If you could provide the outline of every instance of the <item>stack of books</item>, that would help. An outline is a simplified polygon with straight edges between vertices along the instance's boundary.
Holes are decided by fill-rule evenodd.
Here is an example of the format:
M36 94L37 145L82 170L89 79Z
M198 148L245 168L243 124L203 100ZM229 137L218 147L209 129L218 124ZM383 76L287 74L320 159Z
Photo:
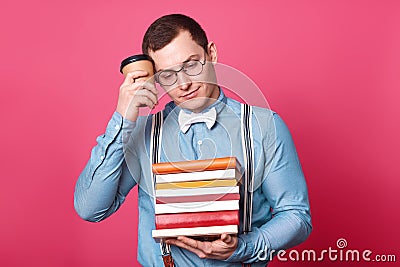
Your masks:
M241 178L241 166L235 157L226 157L207 160L199 160L176 162L170 162L153 164L152 169L156 177L155 192L155 207L156 229L152 231L152 236L157 239L167 238L180 236L205 237L218 236L223 233L234 234L238 233L239 217L239 202L240 198L239 189L239 185Z

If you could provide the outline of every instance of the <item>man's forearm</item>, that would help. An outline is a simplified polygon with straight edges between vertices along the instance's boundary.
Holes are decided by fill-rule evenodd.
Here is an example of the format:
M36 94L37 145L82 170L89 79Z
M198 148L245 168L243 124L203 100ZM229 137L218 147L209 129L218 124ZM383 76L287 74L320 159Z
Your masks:
M310 215L306 212L298 210L289 210L278 213L269 221L264 225L259 228L253 228L252 231L245 235L240 235L239 238L238 247L234 253L227 261L232 262L238 262L251 263L261 261L267 261L271 260L272 254L282 249L286 249L297 245L305 241L311 232L312 227L310 223Z
M117 210L124 200L129 191L135 184L125 163L124 158L124 152L121 135L122 119L118 114L114 114L107 127L106 133L97 138L97 144L92 150L91 156L86 166L80 175L75 188L74 202L75 208L80 217L89 221L100 221L107 217Z

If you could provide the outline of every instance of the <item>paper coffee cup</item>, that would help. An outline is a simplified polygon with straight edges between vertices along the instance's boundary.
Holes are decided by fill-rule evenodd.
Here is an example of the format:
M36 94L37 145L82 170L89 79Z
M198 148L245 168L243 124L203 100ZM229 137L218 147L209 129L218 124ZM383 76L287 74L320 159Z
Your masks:
M149 74L148 75L135 79L135 81L142 80L147 80L153 76L154 74L154 67L153 60L148 55L142 54L137 54L139 55L134 55L127 58L122 61L120 67L120 72L126 77L127 73L140 70L145 71Z

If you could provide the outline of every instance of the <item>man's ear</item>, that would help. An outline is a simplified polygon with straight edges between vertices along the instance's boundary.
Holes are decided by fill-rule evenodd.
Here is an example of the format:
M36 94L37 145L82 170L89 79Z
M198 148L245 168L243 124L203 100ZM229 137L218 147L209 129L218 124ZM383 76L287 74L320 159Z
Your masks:
M217 54L217 49L215 43L211 41L212 42L209 42L207 47L208 51L208 54L211 62L215 64L216 62L217 64L218 52Z

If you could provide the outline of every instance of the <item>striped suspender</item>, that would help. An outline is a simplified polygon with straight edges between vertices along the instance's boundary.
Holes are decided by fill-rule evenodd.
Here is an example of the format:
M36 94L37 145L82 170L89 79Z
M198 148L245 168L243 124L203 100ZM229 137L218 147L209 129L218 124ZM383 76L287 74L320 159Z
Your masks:
M161 111L153 115L152 122L151 136L150 151L152 163L158 163L160 159L161 143L162 137L162 133L163 115ZM174 267L174 263L171 254L170 250L170 246L162 241L160 243L160 247L164 265L166 267ZM153 174L153 181L155 181L155 177ZM155 192L153 192L153 196L155 197ZM154 185L153 188L154 190Z
M254 168L253 160L254 156L254 152L252 136L252 107L246 104L241 104L241 129L242 143L244 159L245 170L244 175L244 182L243 219L243 234L246 234L251 231L252 213L253 188ZM250 267L250 264L242 264L243 267Z
M241 104L241 134L245 168L244 179L244 190L243 233L244 235L251 231L252 204L253 194L253 189L254 167L253 160L254 152L252 136L252 107L246 104ZM150 157L153 163L158 163L160 158L161 143L162 135L162 127L163 121L162 110L153 116L152 121L150 152ZM174 267L174 263L171 254L169 245L168 245L161 241L160 243L160 247L164 264L165 267ZM243 264L244 267L250 267L250 264ZM155 181L155 177L153 175L153 181Z

